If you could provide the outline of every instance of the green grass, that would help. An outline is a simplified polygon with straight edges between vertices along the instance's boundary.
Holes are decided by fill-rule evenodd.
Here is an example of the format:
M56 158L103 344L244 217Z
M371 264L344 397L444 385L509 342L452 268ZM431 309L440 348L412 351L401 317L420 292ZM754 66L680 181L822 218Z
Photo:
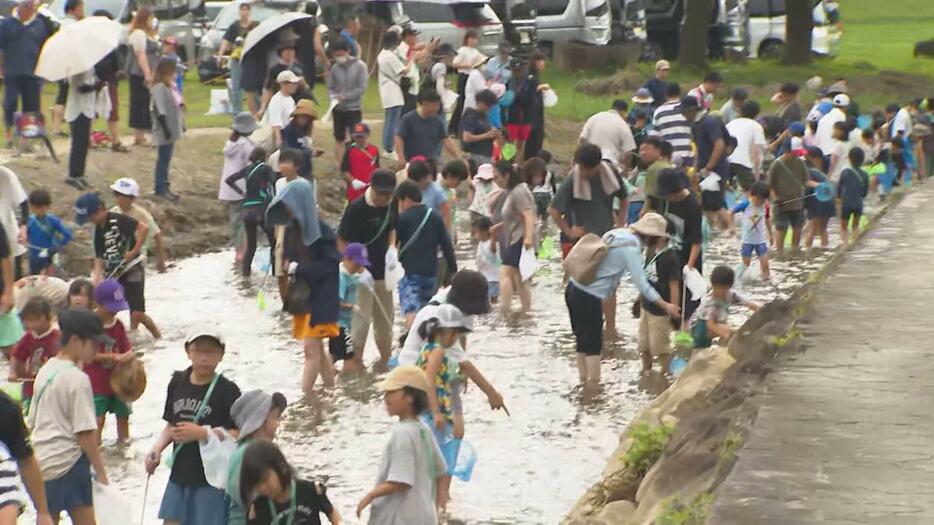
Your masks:
M773 61L753 60L742 63L711 63L710 68L721 72L729 89L739 86L747 87L768 113L771 109L768 99L775 85L784 81L794 81L803 85L805 80L815 75L823 77L826 84L838 77L853 78L872 78L881 71L890 70L925 75L934 79L934 59L915 59L912 55L915 42L934 37L934 0L848 0L840 3L844 26L840 54L832 59L820 59L805 67L787 67ZM559 95L559 105L547 110L547 117L581 121L598 111L606 110L615 98L630 98L631 90L599 96L585 95L574 89L581 80L610 75L613 71L586 71L566 73L548 69L543 75L543 81L550 83ZM198 83L195 72L191 71L185 85L185 95L188 107L187 120L189 128L227 126L231 117L223 115L205 115L209 107L211 89L224 89L222 84L207 86ZM914 96L934 95L930 80L915 85L886 90L870 83L854 87L855 98L863 110L877 109L894 100L903 102ZM365 96L363 108L370 118L381 118L382 110L374 77ZM672 80L680 83L685 90L699 83L698 73L680 71L676 64L672 72ZM121 120L125 128L127 118L128 82L120 82ZM651 75L652 64L639 64L638 77L648 79ZM56 86L51 85L46 87L43 100L47 103L54 99ZM327 98L324 87L319 83L315 91L323 106ZM719 94L718 105L725 101L728 90ZM804 98L807 103L812 95L805 93Z

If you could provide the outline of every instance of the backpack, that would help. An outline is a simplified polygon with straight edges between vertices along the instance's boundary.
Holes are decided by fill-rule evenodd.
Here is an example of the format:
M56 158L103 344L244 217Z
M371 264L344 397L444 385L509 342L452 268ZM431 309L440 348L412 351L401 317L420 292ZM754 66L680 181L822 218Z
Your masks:
M588 233L579 239L571 249L563 264L568 275L580 284L589 284L593 282L600 266L611 248L630 246L638 246L630 240L616 243L611 243L613 236L608 234L601 237L592 233Z

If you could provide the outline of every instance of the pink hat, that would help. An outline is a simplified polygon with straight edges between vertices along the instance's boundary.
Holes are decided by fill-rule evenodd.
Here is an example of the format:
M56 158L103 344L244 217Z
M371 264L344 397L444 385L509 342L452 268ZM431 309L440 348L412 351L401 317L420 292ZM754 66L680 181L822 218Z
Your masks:
M506 92L507 89L505 85L501 83L495 83L490 85L488 89L495 94L497 98L502 98Z
M494 176L494 168L492 164L486 163L478 166L477 171L476 178L483 180L492 180Z

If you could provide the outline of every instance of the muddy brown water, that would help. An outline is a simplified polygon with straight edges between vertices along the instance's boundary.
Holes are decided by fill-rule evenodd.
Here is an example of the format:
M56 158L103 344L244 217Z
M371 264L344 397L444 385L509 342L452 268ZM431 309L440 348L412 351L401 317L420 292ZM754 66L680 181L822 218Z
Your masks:
M563 299L562 272L557 259L545 263L533 283L533 315L503 322L495 314L479 319L467 345L474 361L504 396L512 416L490 411L482 394L475 386L465 393L466 437L479 456L471 482L454 481L450 514L468 523L503 524L557 523L585 489L599 477L623 430L635 415L659 390L658 382L640 377L640 362L635 350L636 321L628 313L636 291L626 282L620 288L617 326L622 339L606 345L602 393L584 398L578 386L573 340ZM284 392L290 403L276 439L302 477L327 477L330 497L348 524L359 523L353 512L358 501L371 487L392 423L375 388L376 373L340 381L337 387L308 399L299 391L303 345L290 339L290 320L278 313L274 280L255 275L244 282L233 268L233 254L225 251L185 259L167 274L147 276L147 309L163 329L164 340L155 342L140 334L135 337L135 348L143 352L149 380L147 391L133 406L130 445L116 447L114 422L109 420L104 433L104 455L110 477L132 503L138 517L146 479L142 460L161 430L165 391L172 372L189 366L182 345L186 334L205 326L219 328L227 339L227 354L218 369L244 389ZM741 287L750 299L761 302L788 295L827 260L831 252L821 250L811 255L772 261L772 282L751 281ZM711 241L704 263L708 270L717 264L737 265L739 240L720 235ZM154 525L169 471L161 466L150 481L144 523ZM471 268L472 251L466 231L460 232L458 258ZM266 287L268 308L260 311L256 297L259 286ZM731 320L739 324L749 313L736 310ZM371 365L376 353L370 341L366 359ZM468 218L461 218L462 231Z

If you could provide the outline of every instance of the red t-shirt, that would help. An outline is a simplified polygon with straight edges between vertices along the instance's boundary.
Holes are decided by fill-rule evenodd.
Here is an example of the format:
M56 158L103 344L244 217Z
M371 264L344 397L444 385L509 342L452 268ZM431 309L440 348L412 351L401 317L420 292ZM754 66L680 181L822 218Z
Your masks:
M361 181L369 185L372 174L379 166L379 151L374 145L368 144L365 148L361 148L353 144L347 147L344 157L342 161L341 168L344 173L350 173L353 178ZM347 192L348 202L352 202L365 194L366 187L357 191L348 183Z
M114 365L109 362L94 361L85 365L83 369L90 379L94 395L110 396L114 395L110 381L112 371ZM127 335L125 328L121 321L115 319L113 324L109 327L105 327L105 334L115 342L111 345L99 344L98 353L112 353L123 354L131 351L132 347Z
M25 363L26 375L23 379L34 378L43 364L58 353L60 334L59 330L53 328L46 333L39 336L31 332L26 332L14 349L13 356L20 362ZM30 381L23 384L23 398L31 398L34 390L34 382Z

